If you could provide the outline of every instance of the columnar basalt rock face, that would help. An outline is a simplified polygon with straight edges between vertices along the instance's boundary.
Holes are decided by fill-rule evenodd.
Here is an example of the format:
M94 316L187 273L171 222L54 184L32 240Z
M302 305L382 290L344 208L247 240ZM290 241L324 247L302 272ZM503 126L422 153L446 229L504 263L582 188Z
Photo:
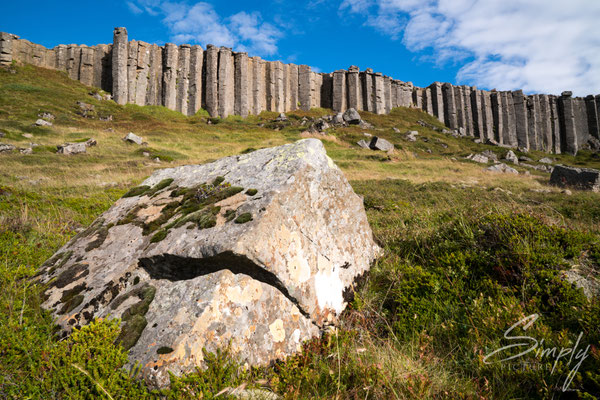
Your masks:
M163 58L163 102L164 106L170 109L175 109L177 102L177 71L179 60L178 48L174 43L166 43Z
M189 94L189 80L190 68L191 46L187 45L181 45L178 49L178 57L176 87L176 110L188 116Z
M600 130L600 126L598 116L598 108L596 104L596 101L593 95L589 95L585 97L585 102L588 119L588 126L589 134L595 138L599 138Z
M347 96L346 89L347 85L346 80L346 71L342 70L338 70L333 73L333 110L337 112L342 112L346 110L347 106Z
M445 123L449 128L454 129L458 129L457 120L457 114L453 86L448 83L444 83L442 87L443 96L444 112Z
M566 153L573 154L577 154L579 148L578 145L576 128L574 104L571 92L566 91L561 94L558 102L560 126L561 131L565 133L561 137L562 147Z
M195 45L191 47L190 53L189 74L188 105L188 115L194 115L199 111L202 106L203 66L203 57L204 53L202 47L198 45Z
M299 97L300 109L307 111L310 110L311 100L311 96L313 91L312 87L311 70L310 66L304 65L299 65Z
M51 311L64 334L97 318L120 318L123 326L118 340L129 352L130 365L140 361L143 377L154 386L163 387L169 384L169 371L179 376L204 365L203 349L213 352L227 345L235 356L252 365L263 365L299 351L303 341L319 335L320 329L335 323L345 306L356 279L365 273L380 252L373 239L361 198L355 194L342 173L327 155L321 142L314 138L295 143L222 159L212 163L159 170L119 200L86 230L74 238L42 266L38 278L46 287L43 306Z
M136 80L135 89L135 104L142 106L147 104L147 96L150 74L150 57L151 45L144 42L138 42L137 62L135 82Z
M494 128L494 140L502 145L504 140L503 133L504 133L503 116L504 111L502 105L501 93L494 91L491 94L491 99L493 116Z
M218 66L219 60L219 49L211 44L207 45L205 64L206 62L206 70L205 99L206 109L211 117L215 117L219 115L218 94L218 76L219 70Z
M249 92L248 81L249 83L248 74L248 57L247 53L236 53L234 57L235 65L235 98L234 113L243 117L249 116L249 101L251 93Z
M115 28L113 40L112 67L112 75L113 85L112 89L113 99L119 104L126 104L128 100L127 95L128 86L127 81L127 69L128 47L128 34L126 28Z
M517 135L518 147L525 150L529 150L528 122L527 117L527 102L526 98L523 93L521 89L512 93L515 112L516 127Z
M466 135L494 141L509 147L525 150L534 149L557 153L567 151L572 153L587 145L590 137L600 138L600 95L590 95L584 98L542 95L524 95L522 91L492 93L469 86L456 86L435 82L425 88L415 87L412 83L392 79L368 68L363 73L355 66L332 73L316 73L308 66L263 61L259 58L208 45L205 52L200 46L166 44L161 47L134 40L128 43L126 28L114 28L113 45L61 45L48 49L8 33L0 32L0 64L23 63L64 71L73 79L111 92L117 104L160 105L192 116L202 107L213 117L258 114L264 110L281 112L318 107L344 111L350 108L380 114L389 113L394 107L414 107L436 117L450 128Z
M92 86L94 82L94 48L86 46L81 46L81 51L80 78L79 79L84 85Z
M363 107L363 103L361 97L361 87L359 73L359 68L355 66L351 66L348 71L347 76L347 80L348 92L347 96L348 100L347 107L350 108L361 111ZM335 98L335 74L334 76L334 100Z
M219 116L224 118L234 113L234 96L235 92L234 88L235 84L234 71L234 58L231 49L222 46L219 52L218 83L219 109Z
M137 74L138 47L138 43L136 40L132 40L129 44L128 49L127 73L128 89L128 103L135 103L136 96Z
M494 139L494 130L493 113L491 101L491 93L487 91L483 91L482 104L484 108L484 118L486 134L486 139Z
M156 45L152 45L150 51L150 64L148 84L147 101L147 105L162 105L163 69L163 53L161 48Z

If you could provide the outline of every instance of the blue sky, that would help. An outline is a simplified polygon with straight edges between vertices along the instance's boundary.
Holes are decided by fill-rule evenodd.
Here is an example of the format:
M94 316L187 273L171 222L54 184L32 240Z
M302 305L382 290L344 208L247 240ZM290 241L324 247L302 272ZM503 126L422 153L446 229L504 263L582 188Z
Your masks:
M424 87L435 81L476 85L481 88L505 90L522 88L531 93L559 93L563 90L572 90L578 95L599 94L600 88L600 0L314 0L295 2L281 0L241 1L131 0L127 1L63 1L57 2L22 0L3 3L0 31L10 32L47 47L71 43L84 44L111 43L114 26L127 26L130 38L160 44L168 42L223 45L271 60L307 64L320 71L327 72L356 65L362 70L369 67L398 79Z

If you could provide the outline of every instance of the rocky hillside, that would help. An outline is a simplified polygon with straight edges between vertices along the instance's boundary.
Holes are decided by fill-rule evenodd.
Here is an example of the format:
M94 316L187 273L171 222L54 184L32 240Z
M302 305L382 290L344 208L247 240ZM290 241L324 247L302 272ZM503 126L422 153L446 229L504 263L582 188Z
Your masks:
M600 160L595 153L583 150L575 157L534 152L524 153L478 143L472 138L454 137L436 118L416 109L396 108L387 116L360 112L359 119L338 117L330 110L295 111L282 116L268 112L248 117L209 118L202 110L191 118L158 106L117 105L103 93L70 80L64 73L27 66L0 70L0 398L221 398L254 394L269 398L592 398L600 396L600 307L598 287L600 256L600 201L597 193L549 185L553 165L600 168ZM220 158L293 142L303 138L317 138L363 200L367 218L383 254L363 280L353 300L340 317L339 327L305 343L301 353L262 367L248 368L226 347L205 352L206 369L171 379L169 388L150 390L139 378L140 366L127 364L127 351L114 343L121 333L119 321L98 319L61 340L50 314L42 309L44 287L34 277L48 258L156 170L214 161ZM515 353L496 351L515 342L504 337L526 335L527 349L537 343L536 350L508 361L501 360ZM574 357L559 356L561 348Z

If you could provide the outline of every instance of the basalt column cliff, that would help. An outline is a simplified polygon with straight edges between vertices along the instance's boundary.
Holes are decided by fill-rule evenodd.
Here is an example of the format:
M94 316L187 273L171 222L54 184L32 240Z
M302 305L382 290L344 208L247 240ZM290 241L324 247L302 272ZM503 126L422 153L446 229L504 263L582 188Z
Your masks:
M298 109L307 110L314 107L330 108L340 112L349 108L381 114L389 113L394 107L415 107L433 115L450 128L462 134L507 147L545 151L551 153L576 153L583 146L600 138L600 96L574 97L567 90L559 96L544 94L525 95L522 91L484 91L474 87L435 82L424 89L369 70L361 71L356 67L329 73L315 73L309 66L267 61L223 47L167 44L163 46L128 39L126 28L115 28L113 45L61 45L48 49L8 33L0 33L0 65L9 65L13 62L25 63L65 71L71 78L112 93L118 104L159 105L193 116L201 107L214 117L219 116L258 114L262 111L288 112Z

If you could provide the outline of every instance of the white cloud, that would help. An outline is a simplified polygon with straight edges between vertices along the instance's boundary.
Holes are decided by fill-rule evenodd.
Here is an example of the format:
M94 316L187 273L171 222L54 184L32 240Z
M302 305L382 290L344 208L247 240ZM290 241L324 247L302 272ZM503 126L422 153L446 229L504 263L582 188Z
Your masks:
M143 11L143 10L133 3L131 2L127 2L126 4L132 13L138 15L144 12Z
M399 0L344 0L339 9L367 15L364 23L395 39L400 39L409 50L416 52L431 49L441 62L470 59L457 73L458 82L504 90L521 88L528 92L559 93L564 90L571 90L580 95L600 92L600 36L597 29L600 18L600 2L587 0Z
M179 44L186 43L213 44L219 46L233 47L237 50L248 51L253 55L266 56L276 54L278 50L277 41L284 35L278 28L271 24L262 21L261 13L256 12L250 13L242 12L223 18L215 11L212 5L204 2L198 2L192 5L182 2L174 2L155 0L137 0L137 4L132 4L139 10L143 9L151 15L163 15L163 21L168 27L171 33L171 40Z

